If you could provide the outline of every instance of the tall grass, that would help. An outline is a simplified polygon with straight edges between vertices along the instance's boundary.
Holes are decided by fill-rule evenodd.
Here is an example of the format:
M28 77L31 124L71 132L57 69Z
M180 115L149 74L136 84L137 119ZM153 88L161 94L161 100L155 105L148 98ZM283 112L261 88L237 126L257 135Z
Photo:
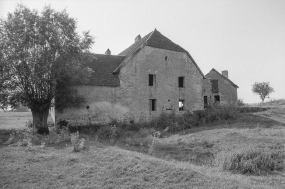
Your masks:
M108 135L112 132L111 128L115 125L118 131L117 136L119 136L121 131L131 131L138 132L140 129L145 128L157 130L162 132L160 137L163 137L166 132L171 133L183 130L190 129L190 128L225 120L233 120L237 118L238 111L237 107L230 105L214 105L216 106L211 106L204 110L199 110L192 112L187 111L183 114L178 114L174 111L170 113L163 112L157 117L149 121L133 122L122 121L122 122L115 120L107 124L90 124L87 122L84 124L73 126L75 125L70 124L65 120L61 120L57 123L59 128L65 127L69 128L70 132L78 132L88 134L92 133L96 133L100 134L104 138L108 138Z
M271 173L275 171L282 171L284 168L284 156L285 155L280 152L265 152L260 150L256 150L251 149L247 150L243 150L231 152L223 152L219 154L218 155L216 159L216 164L222 168L223 170L230 171L236 173L238 173L250 175L262 175Z

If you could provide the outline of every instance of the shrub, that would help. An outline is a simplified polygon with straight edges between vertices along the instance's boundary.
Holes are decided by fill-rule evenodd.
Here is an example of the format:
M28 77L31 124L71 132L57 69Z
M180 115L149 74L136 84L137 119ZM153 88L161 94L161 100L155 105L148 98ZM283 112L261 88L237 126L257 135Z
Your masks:
M223 158L221 159L220 166L222 166L222 169L225 170L239 173L244 174L254 175L258 175L270 173L274 171L279 171L283 170L284 166L284 162L283 161L284 155L278 152L266 152L254 150L249 150L247 151L243 151L224 154Z
M33 124L32 120L29 119L25 124L25 127L28 128L33 128Z
M71 142L74 148L74 152L79 152L84 149L86 149L85 144L85 139L83 138L80 139L79 137L79 133L78 131L76 132L71 134Z
M60 119L57 123L58 127L61 129L63 127L67 127L68 126L68 122L69 121Z
M225 120L236 119L237 115L237 108L232 105L213 105L215 106L210 106L206 109L204 110L200 110L194 111L193 120L194 118L194 124L197 125L211 123L222 120Z
M239 113L253 113L258 112L265 111L271 108L261 107L238 107L237 110Z
M119 128L115 126L106 125L102 127L98 130L97 134L98 136L98 138L103 139L118 139L122 134L122 129Z
M137 132L131 131L125 131L122 135L122 139L120 140L128 146L144 147L145 149L149 148L150 145L153 139L152 135L156 132L155 131L154 129L142 128Z
M246 105L243 101L243 99L238 99L237 104L237 106L245 106Z

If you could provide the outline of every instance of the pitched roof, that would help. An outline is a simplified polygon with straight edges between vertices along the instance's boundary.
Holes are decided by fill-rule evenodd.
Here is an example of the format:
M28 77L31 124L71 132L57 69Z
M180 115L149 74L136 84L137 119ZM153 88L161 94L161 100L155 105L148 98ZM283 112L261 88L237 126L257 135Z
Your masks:
M203 77L204 77L204 75L194 60L189 53L184 49L178 45L173 42L169 39L161 34L160 32L155 29L155 30L148 34L138 41L133 44L129 47L119 54L120 55L126 56L126 59L136 52L142 45L163 49L180 52L185 52L189 57L197 68ZM124 60L114 71L114 73L118 71L123 65Z
M130 56L133 52L146 42L149 37L153 32L151 32L136 42L126 49L117 55L123 56L127 56L126 57Z
M175 51L180 52L186 52L187 54L187 51L183 49L183 48L176 44L166 37L164 36L159 32L155 29L152 33L152 34L148 40L147 39L146 46L163 49Z
M212 71L213 71L217 73L223 78L229 81L234 87L239 88L236 84L235 84L228 78L219 73L218 71L213 68L212 69L208 74L205 75L205 76L207 79L207 75Z
M101 86L118 87L120 85L120 81L118 77L118 74L114 74L112 73L114 69L118 66L125 57L125 56L112 55L98 54L89 53L84 55L84 61L87 66L92 69L91 77L89 79L89 83L88 81L87 85Z

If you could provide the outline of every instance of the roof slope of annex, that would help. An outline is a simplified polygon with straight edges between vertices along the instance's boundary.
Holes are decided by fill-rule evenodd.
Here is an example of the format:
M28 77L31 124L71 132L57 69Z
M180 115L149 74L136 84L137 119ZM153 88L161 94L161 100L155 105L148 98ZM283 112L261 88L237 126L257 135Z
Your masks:
M209 78L207 76L210 72L214 71L212 72L215 72L223 78L229 81L234 87L239 88L239 87L228 78L219 73L218 71L213 68L212 69L212 70L204 76L207 78Z

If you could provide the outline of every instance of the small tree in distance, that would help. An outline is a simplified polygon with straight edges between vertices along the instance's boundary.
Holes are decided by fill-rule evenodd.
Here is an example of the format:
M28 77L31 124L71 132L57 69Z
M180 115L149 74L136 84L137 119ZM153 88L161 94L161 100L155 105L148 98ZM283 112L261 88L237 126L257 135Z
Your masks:
M259 95L262 101L263 103L265 99L265 98L269 98L269 94L275 91L274 90L272 87L271 87L269 82L255 82L252 87L253 94L254 93L255 93Z

